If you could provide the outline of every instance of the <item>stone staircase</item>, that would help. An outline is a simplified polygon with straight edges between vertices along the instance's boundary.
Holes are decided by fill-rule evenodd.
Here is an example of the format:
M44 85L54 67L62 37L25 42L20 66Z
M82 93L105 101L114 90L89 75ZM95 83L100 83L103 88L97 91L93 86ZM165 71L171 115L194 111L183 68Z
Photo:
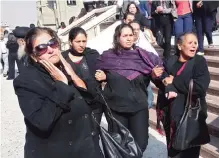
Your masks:
M211 77L211 81L207 93L206 99L208 107L208 115L207 122L210 134L211 139L210 143L203 146L202 147L201 152L201 156L204 158L219 158L219 49L205 49L205 57L208 63L208 66ZM151 108L149 112L150 116L149 115L149 120L151 127L156 128L156 121L157 121L155 108ZM157 93L158 89L152 83L152 87L154 94L154 103L156 104L157 97ZM163 51L160 47L156 47L157 52L161 55ZM172 47L172 49L172 54L174 51Z

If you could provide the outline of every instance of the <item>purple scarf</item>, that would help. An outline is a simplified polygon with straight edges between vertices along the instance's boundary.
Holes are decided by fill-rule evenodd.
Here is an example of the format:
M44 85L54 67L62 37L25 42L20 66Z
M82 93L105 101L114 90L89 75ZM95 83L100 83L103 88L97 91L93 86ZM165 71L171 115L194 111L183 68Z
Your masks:
M142 74L145 75L151 74L153 68L158 65L163 67L163 63L161 59L158 56L139 47L135 47L137 48L133 50L123 50L122 49L120 53L115 52L115 50L111 49L108 50L103 53L99 58L97 62L97 68L103 70L111 70L125 77L129 80L132 80Z

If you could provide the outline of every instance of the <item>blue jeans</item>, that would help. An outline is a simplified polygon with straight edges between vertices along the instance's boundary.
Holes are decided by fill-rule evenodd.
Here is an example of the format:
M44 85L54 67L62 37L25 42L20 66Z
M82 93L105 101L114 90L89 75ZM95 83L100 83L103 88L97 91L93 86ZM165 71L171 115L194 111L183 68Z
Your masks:
M153 105L153 101L154 97L152 89L150 83L147 88L148 98L148 108L151 108Z
M184 33L191 32L192 32L193 24L192 14L190 13L180 16L178 16L178 18L175 22L174 24L175 36L177 40L179 36Z

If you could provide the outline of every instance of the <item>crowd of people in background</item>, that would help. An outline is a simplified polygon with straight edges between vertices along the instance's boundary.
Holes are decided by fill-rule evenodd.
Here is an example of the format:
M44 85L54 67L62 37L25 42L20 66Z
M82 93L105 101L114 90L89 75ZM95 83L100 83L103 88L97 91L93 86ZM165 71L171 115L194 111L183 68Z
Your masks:
M3 77L7 77L7 80L13 80L21 71L22 67L22 63L24 52L20 51L24 46L24 40L25 34L23 33L31 29L35 28L35 25L31 23L29 27L20 27L18 26L12 31L5 29L1 28L0 32L0 36L1 52L1 62L0 66L1 75L3 72Z
M87 47L87 33L82 27L73 27L69 33L69 49L61 53L61 43L56 31L49 28L37 27L33 24L28 27L17 27L11 32L1 29L1 39L0 44L1 48L2 72L4 77L8 76L8 80L14 79L14 87L25 122L26 127L26 141L24 150L26 158L61 158L79 157L84 158L103 158L105 153L101 150L99 143L100 130L99 125L107 103L114 118L129 130L142 153L146 150L148 144L149 108L153 106L153 93L150 85L152 81L159 89L157 103L158 126L161 121L166 133L168 156L172 158L199 158L201 145L208 143L210 139L206 123L207 113L207 108L205 97L210 81L210 77L206 61L202 55L204 51L203 42L203 36L206 35L209 48L214 48L212 34L215 15L219 2L215 1L169 1L165 0L159 1L117 0L117 2L109 1L109 5L117 3L119 16L117 16L121 22L115 29L112 39L112 46L108 47L103 52ZM198 117L201 129L194 139L186 149L174 149L174 136L183 114L191 80L194 82L193 97L194 104L197 100L202 107L202 114ZM86 1L84 3L84 11L88 12L95 8L102 7L106 4L102 1ZM165 50L160 58L153 46L156 43ZM176 54L171 55L171 37L174 33ZM66 28L65 22L61 22L60 30ZM16 61L19 73L17 78L15 74ZM76 18L72 17L69 22L70 25ZM118 129L112 128L116 134Z

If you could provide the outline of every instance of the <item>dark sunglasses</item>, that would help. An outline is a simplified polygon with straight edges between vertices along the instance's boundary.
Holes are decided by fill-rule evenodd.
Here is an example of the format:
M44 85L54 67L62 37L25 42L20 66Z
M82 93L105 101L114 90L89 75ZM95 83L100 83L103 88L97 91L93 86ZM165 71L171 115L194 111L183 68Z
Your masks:
M51 38L53 39L49 40L47 44L41 44L35 47L35 51L36 55L40 56L46 53L48 49L48 46L52 48L56 48L60 45L59 44L56 38Z

